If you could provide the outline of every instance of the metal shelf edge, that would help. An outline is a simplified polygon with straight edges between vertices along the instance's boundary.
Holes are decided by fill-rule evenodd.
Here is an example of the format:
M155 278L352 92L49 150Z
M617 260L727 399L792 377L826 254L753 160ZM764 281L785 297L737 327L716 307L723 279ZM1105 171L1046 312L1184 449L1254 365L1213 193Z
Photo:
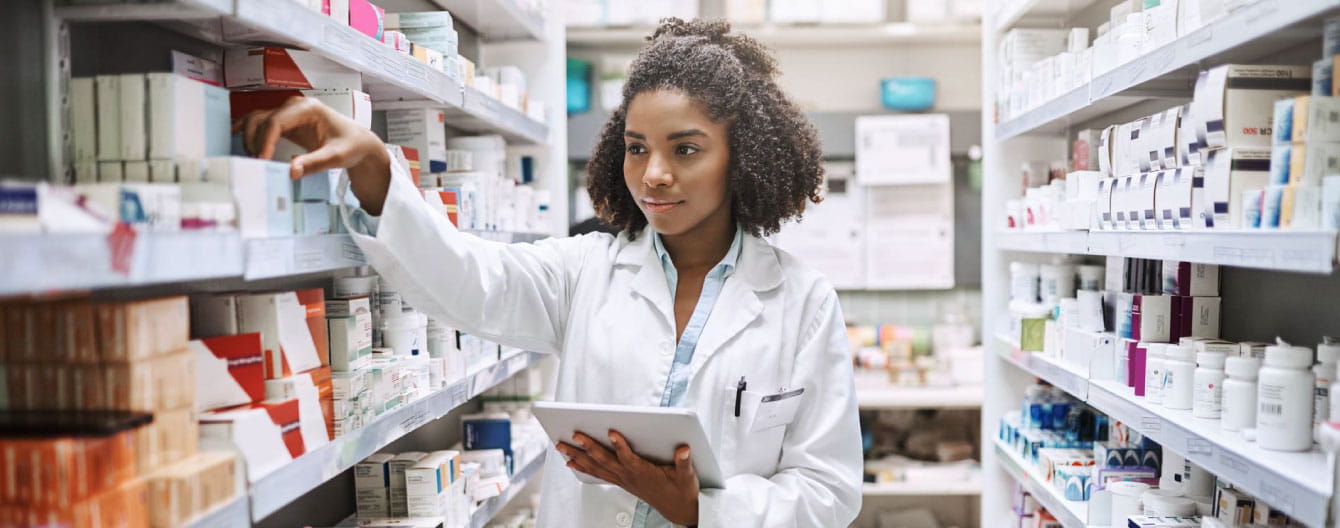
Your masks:
M503 495L489 499L472 513L470 523L470 528L483 528L497 516L523 489L540 471L543 467L547 451L542 451L539 455L526 463L523 467L512 476L511 482Z
M993 439L997 455L1002 465L1019 484L1036 497L1039 502L1060 521L1065 528L1087 528L1087 502L1067 501L1057 495L1055 490L1047 485L1039 479L1034 468L1023 461L1006 445L998 437ZM1075 507L1083 511L1072 510L1072 505L1083 505Z
M1337 251L1337 232L1325 230L1202 230L1198 231L1079 231L1057 232L1001 232L996 235L996 249L1006 251L1079 254L1175 260L1238 267L1302 273L1330 273L1334 270Z
M1064 118L1099 101L1113 97L1127 90L1236 47L1243 46L1297 22L1340 7L1339 0L1261 0L1212 22L1159 48L1094 77L1087 83L997 125L996 141L1002 141L1032 132L1045 125ZM1011 23L1016 22L1028 8L1023 7ZM1082 102L1076 99L1081 91L1084 96ZM1004 30L998 24L997 31Z
M319 448L304 455L253 483L247 493L250 498L252 521L259 522L318 486L336 477L376 451L425 424L439 418L487 390L536 363L542 355L534 352L523 352L504 359L494 365L466 377L429 395L381 416L365 427L349 435L342 436Z

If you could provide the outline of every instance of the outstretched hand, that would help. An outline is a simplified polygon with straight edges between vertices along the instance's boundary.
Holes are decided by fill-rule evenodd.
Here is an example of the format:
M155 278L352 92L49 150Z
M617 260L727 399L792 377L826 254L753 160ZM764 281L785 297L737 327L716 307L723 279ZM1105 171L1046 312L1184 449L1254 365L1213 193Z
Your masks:
M653 463L636 454L623 436L612 429L608 434L613 450L608 449L584 433L575 433L573 439L576 445L560 442L556 448L569 459L568 467L618 486L651 506L670 522L680 525L695 525L698 521L698 505L699 483L692 464L689 446L680 446L675 452L673 464L667 465Z
M318 171L343 168L348 169L352 189L364 210L374 215L380 214L390 182L390 158L383 143L374 133L312 98L294 96L275 109L254 111L233 122L233 133L242 132L243 145L250 154L262 159L271 159L280 136L289 140L309 151L290 160L290 176L295 179Z

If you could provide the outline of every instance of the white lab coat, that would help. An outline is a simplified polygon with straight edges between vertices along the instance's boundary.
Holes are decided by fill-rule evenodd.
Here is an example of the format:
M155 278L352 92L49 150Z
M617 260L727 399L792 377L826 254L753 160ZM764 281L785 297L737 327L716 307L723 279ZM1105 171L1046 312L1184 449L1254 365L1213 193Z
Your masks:
M851 361L836 292L826 279L762 239L746 234L737 267L726 283L696 347L683 406L697 411L726 479L725 489L703 490L699 503L701 527L847 527L860 510L862 457ZM557 401L659 406L676 347L672 296L647 230L631 243L627 237L596 234L513 245L486 241L456 230L444 216L430 210L404 173L396 167L376 236L353 236L376 271L389 279L415 308L468 333L506 345L561 356L555 397ZM637 499L616 486L581 484L551 445L543 481L539 525L544 528L630 526ZM733 413L736 383L744 375L754 395L804 387L800 408L788 425L755 432Z

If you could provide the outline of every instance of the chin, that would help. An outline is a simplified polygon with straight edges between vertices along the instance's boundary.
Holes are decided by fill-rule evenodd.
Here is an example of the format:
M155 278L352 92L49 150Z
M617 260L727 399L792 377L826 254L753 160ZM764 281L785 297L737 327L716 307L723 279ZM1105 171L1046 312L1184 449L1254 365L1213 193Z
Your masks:
M689 231L691 227L683 222L666 221L665 219L657 219L653 216L648 215L648 225L657 233L663 236L675 236L683 234Z

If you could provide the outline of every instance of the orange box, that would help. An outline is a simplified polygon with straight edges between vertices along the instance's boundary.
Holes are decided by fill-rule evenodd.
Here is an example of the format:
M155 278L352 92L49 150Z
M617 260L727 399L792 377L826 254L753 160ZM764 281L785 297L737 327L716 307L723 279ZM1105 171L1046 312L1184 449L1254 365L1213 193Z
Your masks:
M0 487L0 504L26 504L40 506L69 507L87 498L112 488L135 476L135 458L132 438L130 431L102 437L82 438L16 438L0 439L0 480L7 484Z
M325 366L310 372L313 383L317 388L328 435L331 439L335 438L334 429L333 390L332 372L329 366Z
M107 409L151 412L195 406L194 354L188 350L178 352L149 359L105 364L105 378L107 386Z
M198 391L196 395L198 410L210 410L259 402L265 398L264 357L261 335L257 333L243 334L194 340L189 344L195 357L195 373ZM203 382L206 377L219 378L208 383Z
M133 527L148 526L148 517L146 495L146 486L143 480L135 479L89 498L66 506L20 505L0 505L0 527L59 526L82 527Z
M95 363L99 361L96 331L97 326L94 307L92 303L86 300L78 300L56 304L55 334L57 355L65 361L81 363Z
M272 422L280 429L284 443L293 458L298 458L306 452L301 431L300 420L300 409L299 400L295 398L290 400L275 402L262 402L251 407L264 409L268 414Z
M97 339L101 346L100 357L103 361L129 361L153 357L185 349L189 340L189 310L187 298L179 296L149 300L125 302L103 303L96 306L98 326Z
M306 310L306 322L322 365L329 366L329 358L328 335L326 319L325 296L324 289L320 288L301 290L295 292L299 302Z
M235 492L236 473L235 468L236 457L231 452L217 451L201 453L159 470L146 477L148 492L148 506L150 526L166 528L181 526L187 521L232 498Z
M153 422L134 431L137 468L139 475L146 475L158 468L178 462L198 453L199 433L197 417L193 407L169 411L162 411L155 413Z

